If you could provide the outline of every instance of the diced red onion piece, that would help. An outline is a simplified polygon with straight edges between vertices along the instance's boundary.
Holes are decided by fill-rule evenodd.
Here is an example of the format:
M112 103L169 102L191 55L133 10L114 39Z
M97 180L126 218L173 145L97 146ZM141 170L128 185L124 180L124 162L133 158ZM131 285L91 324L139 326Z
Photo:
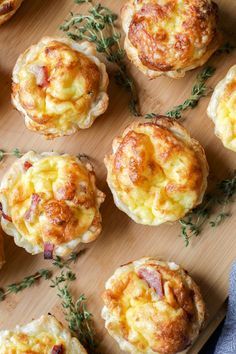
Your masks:
M50 243L44 243L44 259L53 259L53 255L54 245Z
M53 349L52 350L52 354L63 354L64 352L64 350L63 345L54 345Z
M25 161L24 164L24 168L26 171L33 166L29 161Z
M1 204L0 202L0 213L2 217L6 220L10 222L12 222L12 218L3 212L2 202Z
M35 193L33 193L31 199L31 205L29 209L30 210L27 210L24 216L25 219L30 222L31 220L32 222L32 219L35 213L37 206L39 203L41 199L39 195Z
M142 268L138 270L138 276L142 279L146 281L149 286L149 287L154 288L156 292L160 299L163 298L164 295L162 282L161 275L157 270L153 270L145 268Z

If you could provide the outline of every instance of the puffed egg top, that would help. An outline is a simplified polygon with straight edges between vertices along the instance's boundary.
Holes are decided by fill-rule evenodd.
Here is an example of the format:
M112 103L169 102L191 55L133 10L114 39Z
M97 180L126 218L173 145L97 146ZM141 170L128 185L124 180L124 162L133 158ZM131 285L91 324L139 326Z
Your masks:
M204 151L199 142L192 138L183 126L171 119L165 118L158 118L152 121L136 121L130 124L124 131L122 135L114 139L113 144L113 153L105 157L105 163L108 172L107 177L107 181L113 194L114 200L116 205L138 223L150 225L158 225L165 222L178 220L201 202L207 185L208 167Z
M26 126L30 129L45 135L48 138L73 134L78 130L90 127L93 123L96 117L104 113L108 105L108 96L106 92L108 84L108 77L105 66L96 56L96 52L94 46L88 42L84 42L79 44L63 38L55 38L45 37L37 44L32 46L23 53L18 59L13 71L13 88L12 99L14 106L24 115Z
M204 303L198 287L186 271L181 268L173 262L162 262L152 258L142 258L142 259L132 262L117 269L114 274L106 283L106 290L103 296L105 305L102 311L102 316L105 321L105 325L109 333L118 343L121 349L132 354L139 354L143 353L154 354L170 354L181 353L193 343L203 326L206 312Z
M184 76L186 71L193 69L204 64L215 51L217 50L221 43L221 35L217 28L217 5L210 0L129 0L124 6L122 10L122 21L124 30L126 35L125 42L125 48L128 56L133 63L145 74L151 78L154 78L163 74L174 78L178 78Z
M232 151L236 152L236 65L234 65L228 72L226 76L223 80L219 82L214 91L209 104L207 112L209 116L213 121L215 125L215 131L216 135L220 138L224 146Z
M17 326L15 330L6 330L0 331L0 354L71 354L87 354L86 350L82 346L78 340L69 333L56 318L50 315L46 315L24 326Z
M68 155L59 155L55 153L49 153L37 154L31 151L15 162L3 178L0 189L0 201L2 205L2 215L1 222L3 230L9 235L14 236L16 244L24 248L29 252L33 254L42 252L48 244L53 247L55 254L63 256L69 253L78 246L80 242L86 243L95 240L101 232L101 216L99 210L100 205L104 200L105 196L102 192L98 190L95 184L95 175L92 167L90 163L82 163L78 158Z

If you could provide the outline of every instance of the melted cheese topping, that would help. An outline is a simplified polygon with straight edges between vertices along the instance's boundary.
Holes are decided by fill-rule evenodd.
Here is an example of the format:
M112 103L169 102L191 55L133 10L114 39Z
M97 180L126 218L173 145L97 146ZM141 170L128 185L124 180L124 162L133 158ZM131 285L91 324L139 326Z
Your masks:
M229 71L226 76L216 87L211 99L208 109L208 115L211 117L215 124L215 130L216 134L222 141L225 147L231 150L236 152L236 66L233 66Z
M77 158L67 155L57 155L41 156L31 152L27 154L12 167L2 184L1 197L4 213L13 220L10 222L2 217L3 227L7 233L11 234L14 227L18 236L17 241L21 244L21 240L27 242L31 247L31 252L36 253L41 252L45 243L53 244L58 249L71 243L72 247L80 242L89 242L95 239L101 231L101 217L99 211L100 204L104 199L104 195L95 187L95 177L90 165L84 166Z
M140 69L150 76L154 77L164 73L170 76L177 77L183 76L184 72L191 69L204 64L215 50L219 47L220 43L219 34L217 30L217 6L209 0L142 0L138 1L130 0L124 7L122 12L123 26L126 33L125 47L130 58Z
M96 116L101 114L107 109L108 99L106 92L108 80L104 64L100 63L99 60L91 55L94 51L91 47L91 45L86 43L81 45L73 44L66 40L58 39L44 38L38 44L31 47L24 53L20 57L17 62L13 74L13 101L17 108L24 113L27 118L26 123L29 128L40 132L50 137L70 134L79 128L88 128L93 122Z
M160 262L153 259L145 258L119 268L106 284L106 290L103 297L105 304L102 315L106 322L106 327L111 335L117 340L120 345L121 349L134 353L160 353L165 354L181 352L193 342L202 326L205 314L205 307L198 288L186 272L173 263Z
M23 1L24 0L0 0L0 25L2 24L12 17L17 10L20 6Z
M105 162L108 172L108 183L113 193L116 205L133 219L137 222L150 225L157 225L167 221L173 221L182 217L200 202L206 188L208 169L204 152L199 143L192 139L184 129L177 123L167 119L160 119L152 123L133 123L125 130L121 137L116 138L113 143L113 154L105 158Z
M4 331L0 332L0 354L51 354L54 346L58 346L62 345L64 352L68 354L86 354L86 352L77 339L71 337L70 333L66 330L63 327L53 316L43 316L38 320L34 321L27 325L22 327L18 327L13 331Z

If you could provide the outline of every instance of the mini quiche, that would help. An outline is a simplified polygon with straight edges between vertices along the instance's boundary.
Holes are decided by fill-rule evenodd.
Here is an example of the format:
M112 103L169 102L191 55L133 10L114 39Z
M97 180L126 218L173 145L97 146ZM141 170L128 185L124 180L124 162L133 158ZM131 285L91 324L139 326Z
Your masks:
M22 4L23 0L0 0L0 25L2 24L12 17L20 6Z
M0 231L0 270L5 262L4 250L3 237L2 233Z
M106 290L103 296L105 305L102 311L102 316L105 321L105 326L110 334L117 342L122 350L135 354L147 353L150 354L170 354L181 353L192 344L197 337L204 324L206 312L205 305L198 287L186 271L181 268L173 262L164 262L151 258L142 258L142 259L132 262L117 269L114 274L106 283Z
M96 56L96 52L94 47L90 42L86 42L79 44L63 38L55 38L45 37L37 44L32 46L19 57L13 71L13 84L12 101L17 110L23 114L27 128L42 134L48 139L66 135L70 135L81 129L89 128L97 117L106 111L108 104L108 100L107 89L109 81L105 66Z
M17 326L14 331L6 330L0 331L0 354L51 354L87 354L86 350L82 346L76 338L72 337L68 330L65 329L60 322L56 320L56 318L50 315L45 315L40 318L24 326Z
M146 75L150 78L155 78L163 74L170 77L175 78L183 77L187 71L203 65L209 58L219 47L222 41L221 36L217 28L217 15L218 9L216 4L210 0L129 0L122 9L122 19L125 36L125 49L130 60Z
M49 153L37 154L31 151L15 162L3 178L0 188L0 200L2 207L2 215L1 222L3 230L9 235L13 236L16 244L24 248L31 254L37 254L44 251L45 258L51 258L53 253L60 256L65 256L77 247L80 242L87 243L96 239L101 231L101 216L99 210L100 204L104 201L105 195L95 186L95 175L90 163L83 163L75 157L68 155L59 155L55 153Z
M107 181L113 194L115 204L131 218L137 223L149 225L158 225L170 221L175 221L181 218L193 208L200 204L207 186L208 166L204 150L197 140L192 138L183 126L171 119L161 117L148 122L136 121L130 124L124 131L122 135L114 139L113 144L113 153L105 157L105 163L108 172Z
M236 65L234 65L228 72L226 76L223 80L219 82L214 91L208 108L208 115L213 121L215 125L215 133L221 140L224 146L232 151L236 152Z

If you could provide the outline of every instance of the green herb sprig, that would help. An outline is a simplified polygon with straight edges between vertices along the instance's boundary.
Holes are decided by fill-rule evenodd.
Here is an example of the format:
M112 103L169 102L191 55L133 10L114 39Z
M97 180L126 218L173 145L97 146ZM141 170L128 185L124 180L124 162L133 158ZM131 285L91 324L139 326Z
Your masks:
M86 3L90 5L90 7L87 14L77 14L71 13L71 17L59 28L68 34L66 35L71 39L79 42L85 40L93 43L96 47L97 52L102 53L105 57L107 61L115 65L117 68L115 75L116 82L129 91L130 97L129 108L133 115L140 116L138 95L133 78L128 73L125 61L125 52L120 43L121 35L116 29L116 21L118 17L109 9L103 6L99 3L94 5L92 0L75 0L75 4L82 4Z
M206 85L206 81L211 77L212 77L215 72L215 68L211 66L207 66L207 67L203 69L201 73L197 75L197 79L196 82L193 87L191 92L191 96L187 99L181 104L166 112L166 116L173 118L178 119L182 118L182 112L190 108L195 108L198 104L201 98L207 96L211 91L211 89Z
M218 226L228 217L230 217L229 204L234 202L234 197L236 194L236 172L234 172L232 178L225 179L218 183L214 192L205 196L203 201L201 205L191 211L186 217L182 218L179 222L181 226L181 237L183 238L186 247L188 246L192 237L200 235L205 224L207 224L214 228ZM221 206L214 217L216 205Z
M179 119L182 118L182 112L185 111L190 108L192 109L196 107L198 104L201 98L207 96L211 91L211 90L206 84L207 80L211 77L212 77L215 72L216 69L212 66L206 66L197 76L197 78L195 83L192 89L190 97L187 99L181 104L166 112L164 116L170 117L175 119ZM151 113L145 114L145 118L149 118L148 119L157 117L160 114Z
M0 149L0 162L5 158L3 157L10 156L14 156L18 158L22 157L23 155L18 148L15 148L15 149L9 152L4 151L6 150Z
M41 269L34 274L26 277L21 280L20 282L11 284L6 287L6 289L1 289L0 287L0 302L5 300L8 295L11 294L16 294L24 290L33 286L34 285L41 279L47 280L52 278L53 274L53 270L47 269ZM66 268L70 270L70 269L69 265L73 262L74 263L76 262L78 258L85 250L82 250L78 252L72 252L69 257L69 258L65 260L58 256L56 256L53 260L53 266L60 269ZM68 272L69 273L65 275L68 277L71 275L72 278L74 276Z
M66 272L62 271L60 275L51 280L51 288L56 288L58 297L61 299L61 303L64 311L65 319L68 323L69 328L75 336L79 339L83 346L87 349L89 353L95 353L96 351L97 345L94 338L94 331L92 321L92 315L87 309L86 302L86 298L83 294L75 302L69 289L69 285L72 281L76 280L76 275L71 271Z
M12 294L16 294L27 288L29 288L36 284L36 282L40 280L41 279L47 280L51 278L52 277L52 273L50 270L46 269L41 269L34 274L26 277L21 281L20 282L11 284L6 287L6 290L2 289L0 289L0 302L6 299L7 295Z
M236 48L235 45L229 42L225 42L217 51L218 54L229 54Z

